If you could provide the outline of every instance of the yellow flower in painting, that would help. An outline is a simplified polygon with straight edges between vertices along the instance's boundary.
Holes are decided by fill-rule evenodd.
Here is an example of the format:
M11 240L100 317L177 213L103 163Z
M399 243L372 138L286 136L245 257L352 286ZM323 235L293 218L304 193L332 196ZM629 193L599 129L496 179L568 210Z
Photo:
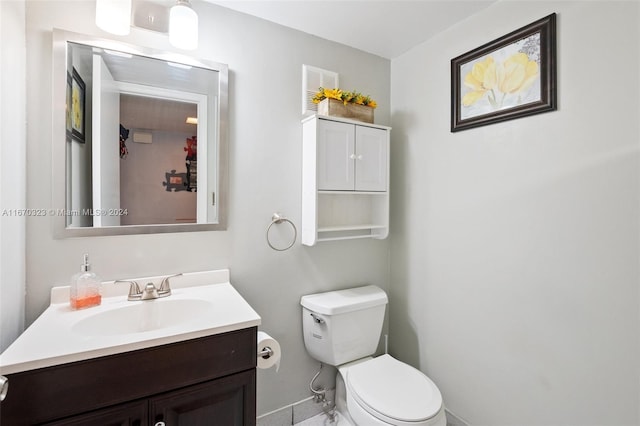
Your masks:
M72 127L76 129L82 129L82 110L80 100L80 93L78 88L74 87L72 91L72 114L71 118L72 120Z
M525 53L518 52L512 55L503 62L496 65L493 58L489 57L474 64L471 70L464 78L464 85L472 89L461 98L463 106L469 106L481 100L486 94L489 104L495 109L501 108L507 95L522 92L530 88L539 76L539 67L537 62L531 61Z
M462 102L464 106L469 106L480 100L485 94L485 91L472 91L474 92L469 92L463 96Z
M521 92L529 88L535 81L539 73L539 69L538 65L535 61L531 61L525 53L516 53L507 59L501 66L497 68L498 84L499 90L504 93L516 93Z
M469 106L481 99L487 90L492 90L496 85L497 80L496 75L496 66L493 58L489 56L485 60L474 64L471 71L465 77L464 82L465 86L471 88L472 92L467 93L462 100L464 106Z

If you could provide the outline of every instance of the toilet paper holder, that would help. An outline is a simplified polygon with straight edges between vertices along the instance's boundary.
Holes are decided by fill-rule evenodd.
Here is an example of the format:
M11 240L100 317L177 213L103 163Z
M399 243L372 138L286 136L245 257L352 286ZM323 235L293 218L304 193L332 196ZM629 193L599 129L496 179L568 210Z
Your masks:
M274 353L274 351L268 346L265 347L257 353L257 356L262 357L260 358L266 359L270 358Z

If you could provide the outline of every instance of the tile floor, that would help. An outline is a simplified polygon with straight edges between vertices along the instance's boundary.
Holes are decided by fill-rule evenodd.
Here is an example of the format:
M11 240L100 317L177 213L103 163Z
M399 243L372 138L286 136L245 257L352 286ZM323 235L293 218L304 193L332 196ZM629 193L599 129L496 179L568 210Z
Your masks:
M352 426L350 422L349 422L343 417L338 414L336 422L330 423L327 416L323 412L317 415L296 424L295 426Z
M301 422L293 426L353 426L343 418L338 418L338 421L334 423L329 423L327 416L323 413L322 413ZM469 426L465 422L459 419L451 414L447 412L447 426Z

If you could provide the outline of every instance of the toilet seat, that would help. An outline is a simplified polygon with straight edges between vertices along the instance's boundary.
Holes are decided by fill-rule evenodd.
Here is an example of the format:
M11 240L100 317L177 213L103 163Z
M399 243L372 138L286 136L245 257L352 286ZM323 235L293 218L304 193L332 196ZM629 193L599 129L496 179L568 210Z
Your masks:
M348 369L348 373L345 380L348 392L355 402L367 412L376 418L393 425L418 425L422 424L440 413L442 409L442 397L440 391L428 377L418 370L387 355L383 355L376 358L354 365Z

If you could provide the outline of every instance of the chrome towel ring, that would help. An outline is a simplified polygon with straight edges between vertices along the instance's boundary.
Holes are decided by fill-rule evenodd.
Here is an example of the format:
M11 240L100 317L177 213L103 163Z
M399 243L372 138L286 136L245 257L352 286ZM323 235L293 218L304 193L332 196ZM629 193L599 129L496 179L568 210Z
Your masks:
M295 225L291 220L286 218L277 212L273 214L271 223L268 226L266 232L266 239L268 244L271 249L278 251L285 251L289 249L294 245L297 238L297 229ZM289 245L283 248L279 248L274 246L271 242L269 237L269 233L271 229L274 224L280 224L284 222L289 223L293 229L294 233L293 239Z

